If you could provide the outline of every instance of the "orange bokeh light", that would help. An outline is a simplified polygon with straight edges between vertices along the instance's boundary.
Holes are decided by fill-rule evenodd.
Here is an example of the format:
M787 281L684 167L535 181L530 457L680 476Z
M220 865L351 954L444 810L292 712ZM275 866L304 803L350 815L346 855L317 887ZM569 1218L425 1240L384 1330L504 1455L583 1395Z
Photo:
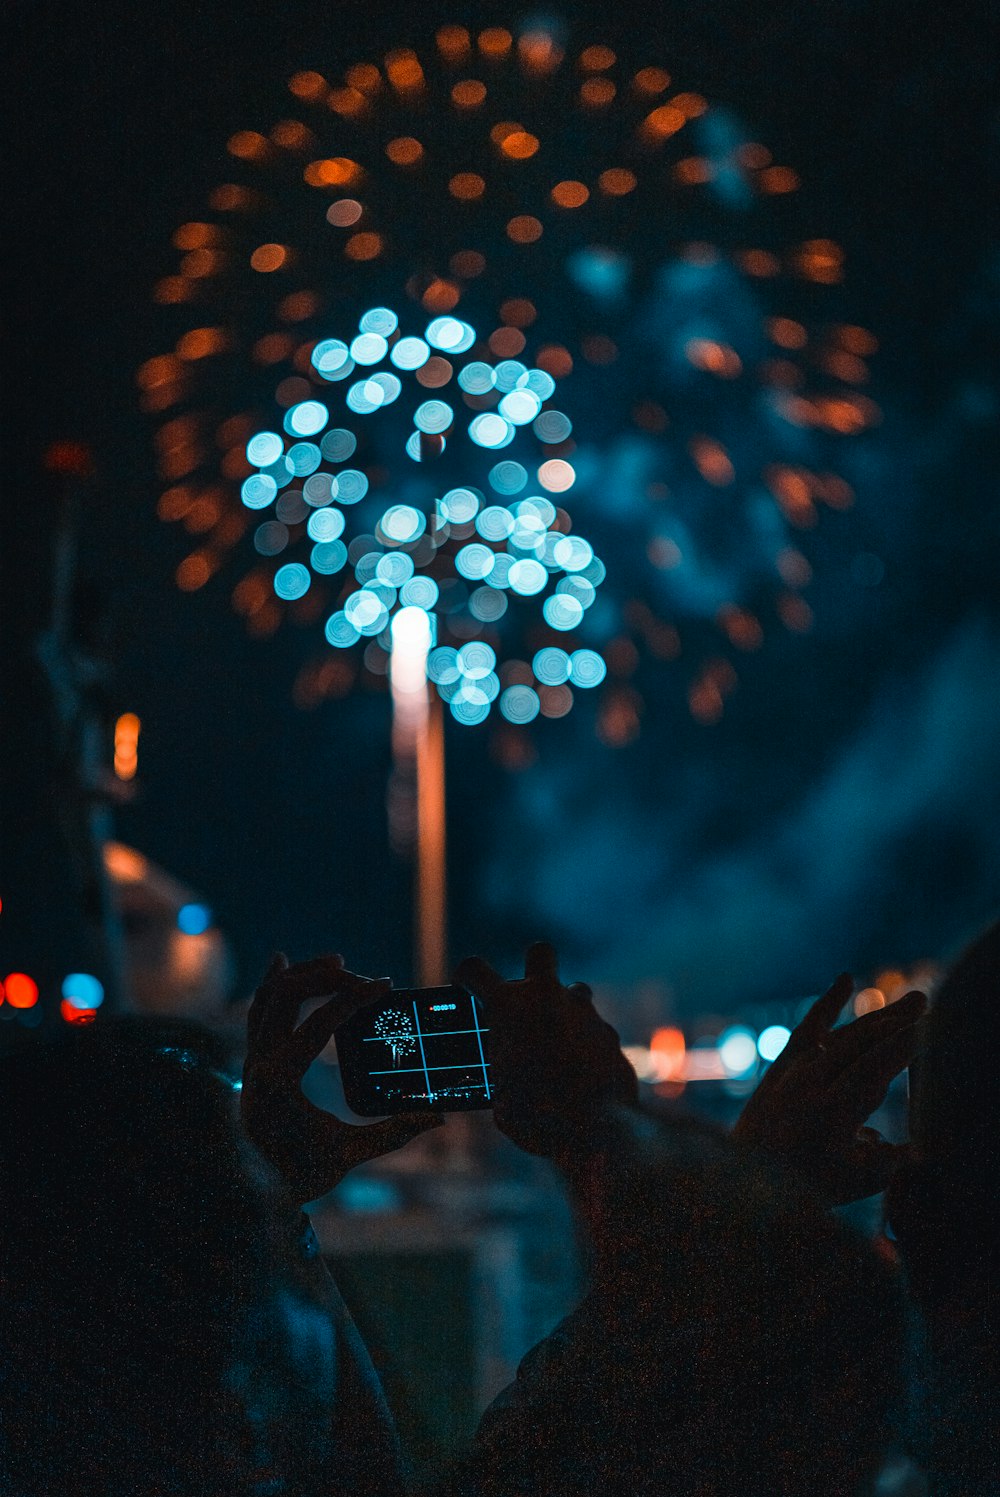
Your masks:
M451 94L452 99L456 106L465 108L476 107L482 104L486 98L487 92L485 85L477 80L464 80L457 83L452 87Z
M511 159L518 160L529 159L537 153L540 143L537 137L529 132L521 130L516 130L505 135L500 144L501 151Z
M558 206L565 208L575 208L583 205L589 198L590 192L584 183L576 180L565 180L556 184L551 191L551 197Z
M583 104L592 107L599 107L610 103L615 98L617 91L615 84L609 78L595 77L584 81L580 88L580 99Z
M485 181L478 173L466 172L454 174L449 183L449 191L452 196L462 201L472 201L481 197L485 191Z
M288 84L289 89L296 97L309 101L318 101L325 97L328 87L326 80L318 72L310 71L300 71L293 75Z
M277 243L266 243L259 246L252 254L250 258L250 264L253 269L262 273L267 273L276 271L286 264L290 255L287 247Z
M452 256L449 265L455 275L468 279L474 278L482 274L486 265L485 257L478 251L467 250L457 252Z
M601 173L598 179L598 185L605 194L612 196L623 196L634 190L637 184L636 174L627 168L609 168Z
M356 223L361 218L363 211L362 204L355 199L344 198L337 200L330 205L326 214L327 221L336 227L348 227Z
M539 239L543 232L543 227L540 221L531 215L519 215L509 220L506 230L508 236L513 242L523 244L533 243Z
M6 1000L12 1008L21 1009L28 1009L34 1007L38 1000L39 992L37 984L29 975L21 972L11 972L4 981L3 988Z
M669 73L660 68L654 67L648 67L638 71L633 78L634 87L641 92L649 94L660 93L668 87L671 80Z
M422 145L416 138L409 136L402 136L391 140L385 148L385 155L397 165L412 165L419 161L424 155L424 149Z
M585 48L580 55L579 64L586 71L600 71L605 70L613 66L617 60L616 54L609 47L602 45L592 45Z
M531 325L537 317L537 309L531 301L525 298L510 298L501 303L499 310L501 320L511 326L523 328Z
M383 240L379 234L371 232L362 232L352 235L345 245L345 253L348 258L357 261L367 261L377 258L383 251Z

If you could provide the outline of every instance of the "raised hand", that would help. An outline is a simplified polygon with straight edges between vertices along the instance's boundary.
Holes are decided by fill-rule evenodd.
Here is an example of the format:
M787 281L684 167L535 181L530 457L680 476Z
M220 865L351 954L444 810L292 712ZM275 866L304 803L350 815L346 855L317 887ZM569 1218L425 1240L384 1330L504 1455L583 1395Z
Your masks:
M851 975L844 972L814 1004L749 1099L733 1132L733 1138L778 1156L810 1181L830 1205L844 1204L880 1192L910 1152L907 1145L891 1145L876 1130L862 1125L883 1101L893 1077L907 1065L918 1049L918 1022L926 1007L926 995L914 990L892 1005L871 1013L837 1030L832 1028L853 988Z
M637 1077L621 1051L618 1035L596 1012L589 987L581 983L565 986L559 981L557 955L550 945L538 942L527 951L524 979L506 981L482 958L469 958L459 966L454 978L482 1001L489 1023L489 1050L495 1119L500 1130L528 1152L558 1159L582 1147L589 1121L603 1102L636 1103Z
M425 1114L404 1114L366 1126L351 1125L310 1103L300 1086L308 1067L329 1041L335 1028L360 1008L390 991L390 980L372 980L345 970L339 956L324 957L291 966L280 952L272 960L250 1006L247 1023L247 1049L240 1109L246 1133L257 1149L281 1175L286 1187L300 1205L326 1194L354 1167L397 1149L422 1132L441 1125L443 1119ZM300 1008L307 1001L327 997L327 1001L295 1028Z

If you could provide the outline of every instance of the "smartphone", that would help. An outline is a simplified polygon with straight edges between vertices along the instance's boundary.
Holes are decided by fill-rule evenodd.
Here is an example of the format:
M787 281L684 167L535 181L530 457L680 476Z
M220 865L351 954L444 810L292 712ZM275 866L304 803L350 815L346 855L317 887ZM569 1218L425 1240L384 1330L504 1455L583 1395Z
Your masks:
M473 995L456 985L424 989L399 989L358 1011L334 1031L345 1098L351 1110L362 1116L382 1116L411 1111L459 1111L489 1108L492 1103L488 1049L482 1012Z

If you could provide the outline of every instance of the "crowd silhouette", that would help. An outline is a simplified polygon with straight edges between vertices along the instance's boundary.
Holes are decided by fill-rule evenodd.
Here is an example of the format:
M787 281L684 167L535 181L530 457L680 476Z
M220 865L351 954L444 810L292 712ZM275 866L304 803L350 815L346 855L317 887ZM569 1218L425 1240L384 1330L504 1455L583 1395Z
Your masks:
M523 1360L515 1380L484 1413L471 1444L420 1486L426 1497L654 1497L839 1497L886 1491L887 1452L908 1456L906 1493L982 1497L1000 1490L996 1413L993 1185L998 1086L992 1041L1000 973L1000 924L983 933L946 973L930 1005L919 992L844 1024L852 979L844 974L814 1004L747 1102L732 1133L643 1108L634 1074L585 984L562 985L551 946L531 947L522 979L506 980L479 958L463 962L455 978L480 998L489 1020L495 1127L522 1150L549 1160L561 1176L589 1246L587 1286L579 1306ZM352 1168L401 1147L444 1119L415 1112L359 1127L307 1101L300 1083L341 1022L388 986L352 973L335 956L294 965L276 955L250 1007L242 1090L235 1086L218 1042L198 1025L126 1016L26 1048L0 1062L0 1492L7 1497L396 1497L413 1490L386 1398L301 1208L333 1190ZM911 1143L889 1144L866 1124L903 1068L910 1067ZM836 1208L885 1192L887 1230L878 1247L850 1228Z

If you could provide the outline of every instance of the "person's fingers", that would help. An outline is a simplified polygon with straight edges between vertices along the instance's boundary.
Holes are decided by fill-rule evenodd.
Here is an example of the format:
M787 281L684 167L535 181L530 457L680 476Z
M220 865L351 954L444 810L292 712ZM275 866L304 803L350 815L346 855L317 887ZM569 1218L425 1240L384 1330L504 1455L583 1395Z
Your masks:
M851 1065L846 1068L831 1082L826 1094L832 1112L861 1123L876 1110L884 1098L893 1079L909 1062L920 1045L920 1030L918 1024L914 1022L906 1027L892 1032L878 1044L867 1050Z
M818 1069L821 1077L831 1079L848 1065L852 1064L865 1052L881 1043L893 1033L914 1023L925 1011L927 1004L926 996L918 990L913 990L891 1005L869 1013L832 1033L825 1042L825 1052L819 1061Z
M793 1032L785 1048L785 1052L790 1051L794 1054L815 1044L817 1040L823 1040L840 1014L853 988L853 979L850 973L843 971L815 1002Z
M864 1128L860 1132L856 1156L858 1166L859 1188L865 1188L868 1194L874 1194L884 1191L892 1180L910 1161L911 1153L909 1144L891 1144L874 1129Z
M503 985L504 980L489 963L479 956L473 956L463 960L455 970L453 980L488 1005Z
M554 947L548 942L535 942L527 950L525 960L525 978L546 982L558 982L558 958Z
M391 991L388 981L368 980L367 988L335 995L313 1012L296 1028L283 1052L288 1066L298 1075L302 1075L314 1059L319 1055L331 1038L336 1028L361 1009L377 1002Z
M395 1116L380 1122L364 1126L344 1125L344 1132L337 1150L345 1168L344 1173L360 1164L373 1160L402 1147L414 1138L444 1125L445 1119L438 1113L408 1113Z

